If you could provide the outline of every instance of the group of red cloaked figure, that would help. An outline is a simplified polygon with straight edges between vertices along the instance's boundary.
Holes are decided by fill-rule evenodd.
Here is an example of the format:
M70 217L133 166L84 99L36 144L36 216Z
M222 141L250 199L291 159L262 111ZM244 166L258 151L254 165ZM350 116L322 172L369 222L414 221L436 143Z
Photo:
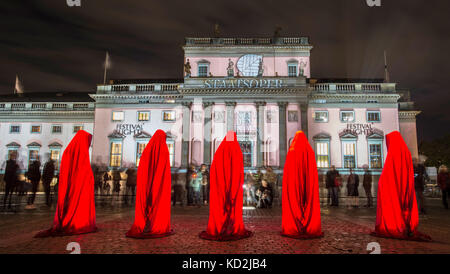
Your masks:
M417 231L419 218L414 188L414 178L411 154L398 131L386 135L388 153L378 185L377 210L375 230L371 234L375 236L410 240L431 241L430 237ZM35 237L60 236L96 232L94 192L94 178L89 159L89 151L92 135L80 129L63 153L60 169L58 199L55 217L51 228L38 233ZM281 235L292 238L303 239L322 237L318 175L315 154L303 132L298 130L289 149L284 167L282 195L282 220ZM235 132L229 131L215 153L210 171L210 194L209 217L207 229L199 234L202 239L221 241L237 240L250 237L253 233L245 228L243 220L243 190L244 176L243 157ZM125 236L136 238L156 238L168 236L174 233L170 225L171 207L171 179L169 153L166 143L166 133L158 129L143 151L137 173L137 187L134 223Z

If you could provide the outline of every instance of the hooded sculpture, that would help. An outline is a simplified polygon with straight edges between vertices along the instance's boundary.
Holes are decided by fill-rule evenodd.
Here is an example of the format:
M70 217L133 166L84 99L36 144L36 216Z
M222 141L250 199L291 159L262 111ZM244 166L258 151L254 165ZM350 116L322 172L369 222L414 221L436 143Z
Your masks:
M89 159L89 151L92 135L83 130L79 130L64 151L61 162L60 168L58 188L58 198L56 212L52 227L48 230L38 233L35 237L40 237L70 235L93 232L97 230L95 216L94 183L94 178Z
M282 235L295 238L311 238L324 236L321 230L321 222L319 193L318 176L315 158L315 154L308 141L305 135L302 131L298 131L289 149L287 156L283 174L282 205Z
M411 154L401 135L397 130L386 135L386 141L388 152L386 160L378 184L376 225L375 231L371 234L375 236L416 240L431 240L431 238L417 231L419 221L417 204L415 195L413 166Z
M244 176L243 157L235 132L229 131L217 150L214 156L210 171L210 209L209 220L207 230L199 234L202 239L223 241L241 239L252 236L252 232L245 229L242 216L243 208L243 188Z
M158 129L145 148L140 159L137 174L137 187L134 223L131 228L125 235L129 237L140 238L155 238L167 236L173 234L170 227L171 207L171 178L169 152L166 142L166 133Z

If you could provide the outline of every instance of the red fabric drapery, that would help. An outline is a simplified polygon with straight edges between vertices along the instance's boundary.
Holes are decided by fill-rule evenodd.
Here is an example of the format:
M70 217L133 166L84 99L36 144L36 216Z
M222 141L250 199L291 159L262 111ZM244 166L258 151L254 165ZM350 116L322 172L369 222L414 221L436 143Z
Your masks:
M222 241L243 239L251 236L252 232L245 229L242 213L243 211L243 192L244 174L243 157L235 132L229 131L217 150L212 163L210 173L210 197L209 220L207 230L200 233L200 237L204 239Z
M83 130L78 131L64 151L61 161L58 188L58 198L56 212L52 228L38 233L35 237L40 237L70 235L93 232L97 230L96 226L95 211L94 188L94 178L89 159L89 148L91 143L92 135Z
M315 154L308 141L305 135L302 131L298 131L289 149L286 160L283 173L282 202L282 230L281 235L296 238L312 238L324 236L321 229L320 202L319 196L318 173L315 158Z
M157 130L145 148L141 156L137 173L137 186L134 223L131 228L125 235L129 237L140 238L155 238L167 236L173 234L173 232L170 227L171 207L171 178L169 154L168 148L166 142L166 133L161 130Z
M388 152L381 176L378 183L377 206L377 211L375 231L371 234L375 236L413 240L424 240L428 241L432 238L417 231L419 220L417 205L414 186L414 175L411 154L401 135L397 130L386 135L386 141Z

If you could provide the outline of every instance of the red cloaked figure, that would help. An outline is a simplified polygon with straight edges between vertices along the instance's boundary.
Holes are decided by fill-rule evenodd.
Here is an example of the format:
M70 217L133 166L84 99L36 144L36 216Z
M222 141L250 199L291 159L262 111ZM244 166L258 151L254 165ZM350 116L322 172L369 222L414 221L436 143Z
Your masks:
M414 175L411 154L401 135L397 130L386 135L386 141L388 152L386 160L378 183L377 206L377 211L375 231L370 234L375 236L393 238L423 241L431 241L430 237L417 231L419 220L417 205L414 186Z
M140 158L137 174L137 187L135 209L135 218L134 223L131 228L126 234L127 237L140 238L159 238L174 234L170 227L171 209L171 178L169 152L166 142L166 133L161 130L157 130L146 146Z
M243 157L235 132L229 131L217 150L214 156L210 171L210 197L209 220L207 230L200 233L200 237L204 239L222 241L236 240L252 236L252 231L246 230L243 221L243 192L244 174Z
M289 237L302 239L315 238L323 236L321 225L319 190L317 166L316 165L315 154L308 141L305 135L302 131L298 131L289 149L284 168L283 175L282 204L282 230L281 235Z
M41 237L71 235L93 232L97 230L96 224L95 213L94 186L94 178L90 163L89 153L89 149L92 139L92 135L83 130L79 130L64 151L61 161L58 188L58 198L56 212L52 228L38 233L35 237Z

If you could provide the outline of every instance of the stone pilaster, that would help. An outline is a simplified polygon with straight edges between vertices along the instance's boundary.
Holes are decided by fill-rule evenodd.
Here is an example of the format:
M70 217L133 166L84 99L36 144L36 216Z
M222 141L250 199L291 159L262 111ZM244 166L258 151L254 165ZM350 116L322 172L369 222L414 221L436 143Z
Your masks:
M261 167L263 164L263 157L262 153L264 153L264 151L262 148L262 141L264 137L264 109L266 105L266 102L260 101L256 102L255 103L256 107L257 119L257 142L256 146L257 160L257 167Z
M308 106L306 103L300 102L299 105L300 109L301 121L301 130L303 131L307 138L308 138L308 121L307 114Z
M234 112L236 104L236 102L232 101L234 102L225 102L226 107L227 125L227 131L234 130Z
M190 115L192 104L192 102L182 102L182 146L181 167L183 168L187 168L189 164L189 155L190 133Z
M208 166L211 162L211 147L212 139L211 141L212 125L212 108L214 104L214 102L203 102L204 116L204 148L203 163L208 164Z
M280 162L280 167L284 167L285 162L287 154L287 143L286 138L287 138L286 117L286 110L288 102L278 102L279 112L279 148L280 154L279 152Z

